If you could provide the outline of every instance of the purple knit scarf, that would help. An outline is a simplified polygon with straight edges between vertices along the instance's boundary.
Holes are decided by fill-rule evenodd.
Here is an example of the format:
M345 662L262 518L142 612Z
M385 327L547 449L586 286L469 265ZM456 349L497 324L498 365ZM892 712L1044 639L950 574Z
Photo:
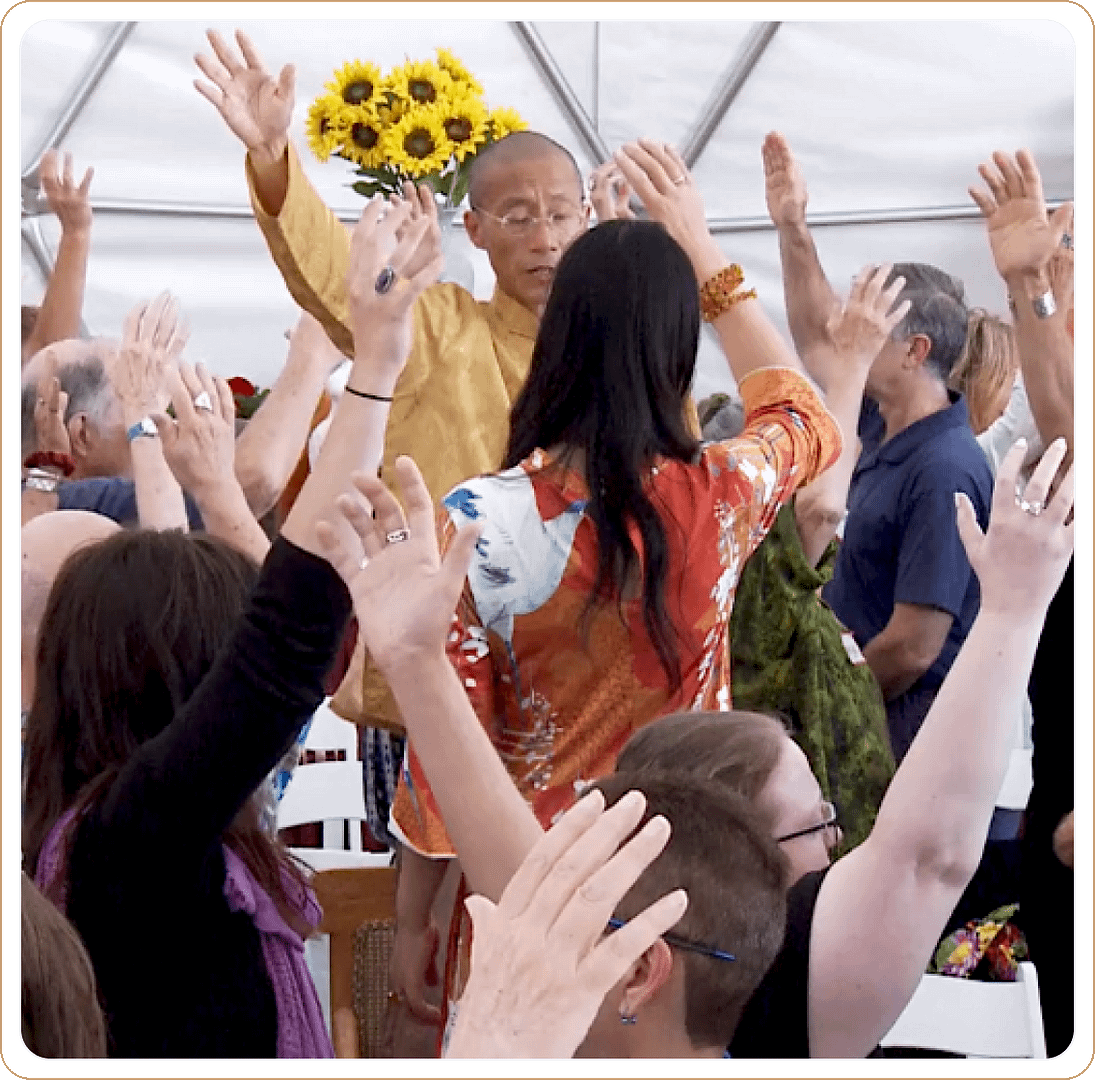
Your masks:
M275 996L277 1015L277 1058L321 1058L334 1056L331 1041L324 1022L315 986L304 960L304 946L300 935L285 922L274 903L236 853L223 847L226 869L224 894L231 911L243 911L251 916L259 932L267 971ZM34 881L63 913L67 907L67 875L63 872L68 829L75 815L73 810L61 817L49 832L40 853ZM313 928L319 925L322 913L312 890L299 884L282 869L283 887L301 918Z

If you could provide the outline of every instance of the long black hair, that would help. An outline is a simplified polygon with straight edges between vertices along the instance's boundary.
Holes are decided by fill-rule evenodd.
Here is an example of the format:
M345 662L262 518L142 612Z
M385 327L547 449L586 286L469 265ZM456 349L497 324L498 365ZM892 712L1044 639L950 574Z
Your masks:
M700 446L685 420L685 405L694 372L700 332L700 315L696 277L686 254L659 223L619 220L602 223L578 239L561 259L541 323L527 382L512 409L509 442L503 468L512 468L536 449L560 445L582 451L590 496L587 508L598 539L598 565L591 605L622 600L623 588L638 565L642 567L642 619L674 690L681 686L678 634L667 612L664 591L669 562L664 516L645 489L648 470L658 456L692 462ZM628 525L638 528L641 555L632 540Z

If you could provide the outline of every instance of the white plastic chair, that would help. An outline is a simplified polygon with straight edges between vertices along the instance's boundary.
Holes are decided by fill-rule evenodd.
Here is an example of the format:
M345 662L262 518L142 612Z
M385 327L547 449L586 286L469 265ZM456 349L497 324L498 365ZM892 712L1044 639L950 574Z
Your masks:
M996 800L996 807L1003 809L1021 811L1026 809L1032 787L1032 749L1016 748L1011 751L1008 769Z
M1037 979L1033 964L1026 962L1019 965L1017 982L985 982L940 975L924 975L911 1001L882 1042L883 1047L904 1047L937 1050L979 1058L1046 1058Z
M362 852L361 823L366 819L361 762L358 758L358 739L356 726L338 717L325 701L316 712L303 749L316 751L318 761L301 764L296 768L279 804L277 824L279 829L315 822L323 823L323 848L291 848L291 853L315 870L348 869L363 867L387 867L391 861L391 853ZM327 751L345 751L345 760L323 760ZM349 848L345 844L346 822L349 822Z

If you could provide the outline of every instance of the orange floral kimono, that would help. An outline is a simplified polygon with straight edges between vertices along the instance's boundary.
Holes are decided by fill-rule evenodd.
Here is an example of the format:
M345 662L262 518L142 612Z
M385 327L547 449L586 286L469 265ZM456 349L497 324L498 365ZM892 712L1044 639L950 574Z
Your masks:
M442 530L448 539L465 522L482 522L484 528L450 635L449 653L477 713L514 780L545 828L574 802L583 785L610 772L631 732L667 712L730 709L729 618L741 567L771 527L782 504L837 460L842 439L837 425L808 381L792 369L773 368L753 372L740 385L748 422L739 438L705 446L696 465L664 460L654 465L649 483L654 504L666 507L666 536L671 551L665 602L678 633L683 685L673 692L643 622L641 598L614 605L597 608L584 635L580 627L596 575L597 543L593 522L584 514L588 491L580 474L561 467L540 449L514 469L462 482L445 498ZM426 857L452 858L453 849L421 766L409 747L392 811L393 832Z

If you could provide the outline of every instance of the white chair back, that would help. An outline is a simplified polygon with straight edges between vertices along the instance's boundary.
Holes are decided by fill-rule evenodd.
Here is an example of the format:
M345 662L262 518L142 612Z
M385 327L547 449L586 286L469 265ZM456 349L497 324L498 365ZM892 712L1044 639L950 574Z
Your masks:
M366 819L362 766L358 756L358 736L356 726L338 717L325 701L315 713L303 750L316 752L317 761L297 766L279 804L277 825L279 829L315 822L323 822L323 848L291 848L292 853L316 870L351 868L365 866L388 865L391 855L362 852L361 823ZM343 760L325 760L329 751L333 757L342 752ZM345 839L346 831L350 834L348 848Z
M1032 787L1032 749L1016 748L1011 751L1008 769L996 800L996 806L1002 809L1022 811L1026 808Z
M882 1047L911 1047L943 1051L977 1058L1046 1058L1036 971L1032 963L1024 962L1019 965L1018 979L1015 983L985 982L940 975L924 975L911 1001L882 1042Z

